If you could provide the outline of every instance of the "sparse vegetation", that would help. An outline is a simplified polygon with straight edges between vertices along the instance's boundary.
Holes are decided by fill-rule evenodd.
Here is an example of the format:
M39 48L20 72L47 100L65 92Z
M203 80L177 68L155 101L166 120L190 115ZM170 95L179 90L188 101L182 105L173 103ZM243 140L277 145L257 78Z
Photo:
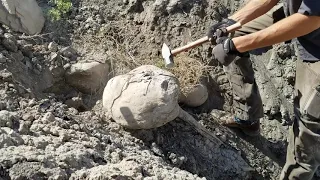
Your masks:
M72 4L71 0L51 0L51 3L53 3L55 7L49 10L49 12L48 12L51 19L54 21L60 20L62 17L62 16L66 14L71 10Z
M87 52L95 52L96 54L99 52L107 54L112 66L112 74L123 74L139 66L144 65L154 65L162 69L164 69L174 74L178 79L180 84L180 88L183 93L187 93L194 85L199 84L201 79L207 77L209 73L214 67L208 65L208 63L200 61L191 57L185 53L180 54L174 58L175 64L174 68L166 68L164 62L163 58L161 56L149 58L150 59L140 56L136 56L131 53L132 49L133 49L130 44L132 36L127 36L126 42L122 40L125 38L121 36L121 33L116 33L114 29L111 28L106 31L100 32L93 35L83 35L80 41L87 43L81 47ZM113 24L113 28L114 28L119 32L125 31L122 24ZM126 33L129 34L127 30Z
M175 57L175 66L171 69L167 69L172 73L178 78L180 85L181 91L184 93L188 93L193 86L200 83L201 78L207 77L208 76L208 72L214 68L214 67L208 65L196 59L190 57L184 54Z

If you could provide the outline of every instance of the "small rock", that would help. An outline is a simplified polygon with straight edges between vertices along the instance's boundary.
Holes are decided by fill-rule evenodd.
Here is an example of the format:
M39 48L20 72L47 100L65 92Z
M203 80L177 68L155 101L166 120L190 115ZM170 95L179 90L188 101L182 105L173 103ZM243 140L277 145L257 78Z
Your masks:
M51 122L55 120L55 117L51 112L47 112L43 117L41 120L41 121L46 122Z
M89 23L93 23L94 22L93 17L88 17L90 18L87 18L85 22L89 24Z
M10 127L10 129L13 125L13 121L15 117L15 113L10 112L5 110L1 110L3 111L0 111L0 127Z
M32 49L33 51L33 45L31 44L25 44L27 45L23 45L21 48L22 53L26 56L30 58L33 58L33 54Z
M60 51L61 54L65 57L69 58L71 60L75 60L77 58L77 54L76 50L69 46L68 47L62 48Z
M13 52L17 52L18 50L17 42L16 41L14 37L12 37L14 36L8 33L5 33L4 35L5 37L2 42L3 46L8 50Z
M90 25L89 24L85 24L85 29L89 29L90 27Z
M37 71L38 70L41 72L43 68L42 67L40 64L36 64Z
M87 94L94 93L102 87L104 87L108 80L109 76L109 65L106 63L92 62L88 62L90 63L79 63L72 65L71 66L66 72L66 82L73 87L82 92Z
M76 15L75 17L75 21L76 20L80 21L84 18L80 15Z
M31 59L31 62L34 64L38 64L39 63L39 59L36 57L35 57Z
M174 153L170 153L169 158L174 165L178 167L180 167L185 161L186 163L187 158L186 160L186 157L183 156L179 157Z
M18 128L19 133L26 134L28 133L29 129L28 123L23 122L25 121L20 121L19 130Z
M28 107L28 101L26 100L20 100L19 104L21 109L24 109Z
M59 134L59 140L62 142L64 142L70 139L70 136L65 132L63 132Z
M5 110L6 108L6 102L4 101L0 101L0 110Z
M68 63L63 66L63 67L65 70L71 67L71 65L72 64Z
M110 155L111 159L111 162L114 163L119 163L121 160L121 155L120 154L116 152L112 152Z
M221 75L223 76L218 76L217 79L217 84L222 85L228 83L228 79L227 76Z
M48 49L52 52L56 52L58 49L58 45L54 42L50 42L48 46Z
M159 156L163 156L163 152L156 143L153 142L151 145L151 151L157 155Z
M180 101L191 107L197 107L205 103L208 98L208 91L206 87L206 86L199 84L192 87L183 95L186 96L182 99Z
M36 105L36 100L35 99L31 99L28 104L29 106L30 107L34 107L32 106Z
M12 129L5 127L4 128L0 128L0 132L1 136L0 137L0 149L11 146L18 146L23 144L24 142L20 135L12 130Z
M24 59L24 57L21 51L18 51L14 53L11 53L12 58L18 61L22 62Z
M6 63L7 62L7 58L1 53L0 54L0 63Z
M60 58L58 53L52 53L50 57L50 62L53 62L59 60L59 58Z
M24 40L17 40L17 45L18 43L19 47L23 47L23 46L28 44L28 42Z
M30 59L28 58L24 60L26 61L25 62L26 68L30 70L33 69L33 66Z
M31 121L35 120L34 116L32 114L26 113L24 115L23 113L22 119L26 121Z
M78 97L74 97L70 99L69 99L64 103L67 105L69 106L67 107L72 107L78 110L81 109L85 109L85 106L83 102L82 98Z
M6 69L2 70L0 72L0 77L3 81L8 82L12 81L13 77L12 73L10 72Z

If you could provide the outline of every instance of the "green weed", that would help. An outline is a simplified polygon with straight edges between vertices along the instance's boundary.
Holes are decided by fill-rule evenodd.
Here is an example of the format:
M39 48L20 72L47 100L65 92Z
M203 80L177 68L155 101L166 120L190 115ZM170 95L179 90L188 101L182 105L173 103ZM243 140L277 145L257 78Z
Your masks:
M50 9L48 13L49 13L50 18L54 21L60 20L62 17L62 16L66 14L71 10L72 4L71 0L51 0L51 1L55 6L54 8Z

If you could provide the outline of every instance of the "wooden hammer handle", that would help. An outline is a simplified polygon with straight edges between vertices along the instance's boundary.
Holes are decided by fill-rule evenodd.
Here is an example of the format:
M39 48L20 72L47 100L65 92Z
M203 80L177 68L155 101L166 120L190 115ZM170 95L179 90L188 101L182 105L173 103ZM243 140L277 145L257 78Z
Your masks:
M204 43L209 41L209 40L208 36L206 36L202 38L190 43L186 45L175 49L171 51L172 55L175 55L188 50L198 46ZM227 32L233 32L241 28L241 24L239 22L237 23L232 25L227 27L227 29L226 27Z
M230 33L235 31L241 28L243 26L238 22L234 24L229 26L226 28L227 32L229 32Z

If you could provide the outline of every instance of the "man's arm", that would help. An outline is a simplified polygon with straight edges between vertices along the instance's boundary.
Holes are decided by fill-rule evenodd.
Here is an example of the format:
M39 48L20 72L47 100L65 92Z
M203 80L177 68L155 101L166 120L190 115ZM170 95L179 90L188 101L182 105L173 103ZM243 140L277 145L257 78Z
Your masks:
M319 28L320 28L320 16L307 16L303 14L296 13L276 23L269 27L258 32L243 36L234 38L232 40L234 44L236 49L240 52L244 52L263 47L269 46L278 43L286 41L298 37L305 35Z
M266 13L267 12L279 2L279 0L251 0L250 2L241 9L231 16L230 15L229 19L232 19L238 22L243 25L252 20Z

